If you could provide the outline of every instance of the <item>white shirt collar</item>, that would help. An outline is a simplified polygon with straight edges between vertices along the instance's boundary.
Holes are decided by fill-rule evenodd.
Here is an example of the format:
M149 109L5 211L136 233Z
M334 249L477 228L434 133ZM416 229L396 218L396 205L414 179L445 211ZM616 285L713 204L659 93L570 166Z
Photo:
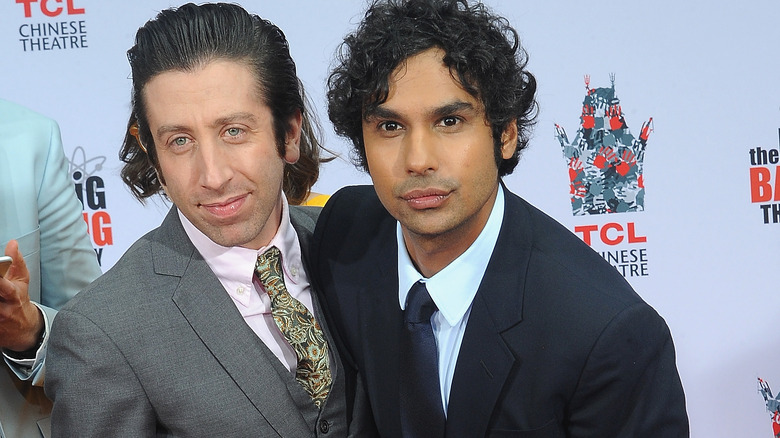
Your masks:
M397 224L399 296L399 306L404 309L409 290L414 283L421 280L425 283L431 297L449 324L453 326L463 317L470 307L481 282L498 238L504 215L505 200L503 190L503 186L499 185L497 196L486 225L472 245L462 254L435 275L426 279L416 269L405 246L400 223Z

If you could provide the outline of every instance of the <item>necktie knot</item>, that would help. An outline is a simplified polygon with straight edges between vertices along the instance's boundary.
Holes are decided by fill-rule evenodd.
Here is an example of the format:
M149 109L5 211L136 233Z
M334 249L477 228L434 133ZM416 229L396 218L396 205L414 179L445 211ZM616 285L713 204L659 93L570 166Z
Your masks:
M281 252L277 247L273 246L258 257L255 268L255 272L272 300L284 286L283 274L281 266Z
M430 296L424 283L419 281L411 287L407 300L406 308L404 314L407 323L428 323L432 315L438 309Z

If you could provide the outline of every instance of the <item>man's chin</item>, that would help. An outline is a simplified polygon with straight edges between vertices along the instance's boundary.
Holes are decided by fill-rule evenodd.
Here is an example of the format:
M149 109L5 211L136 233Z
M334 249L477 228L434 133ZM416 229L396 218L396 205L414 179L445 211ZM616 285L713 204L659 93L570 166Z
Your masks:
M236 224L232 225L212 225L199 230L215 243L224 247L246 247L248 243L252 241L256 236L249 232L249 227L245 224Z

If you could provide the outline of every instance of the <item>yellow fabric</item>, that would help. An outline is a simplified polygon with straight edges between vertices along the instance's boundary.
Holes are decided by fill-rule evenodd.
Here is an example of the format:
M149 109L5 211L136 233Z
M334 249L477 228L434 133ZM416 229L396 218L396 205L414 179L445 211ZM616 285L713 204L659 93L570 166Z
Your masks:
M331 195L312 193L307 200L300 205L311 206L324 206Z

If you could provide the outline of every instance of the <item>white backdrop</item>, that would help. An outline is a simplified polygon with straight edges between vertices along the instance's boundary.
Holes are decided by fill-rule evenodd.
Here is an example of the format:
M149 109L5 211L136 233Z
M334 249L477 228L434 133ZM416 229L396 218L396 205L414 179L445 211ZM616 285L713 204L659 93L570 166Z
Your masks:
M487 3L512 21L530 55L529 67L538 80L539 119L532 142L514 174L504 179L508 186L573 230L578 227L593 228L591 245L598 251L643 253L643 261L626 275L637 291L665 317L673 332L694 437L771 437L773 427L756 383L759 376L780 391L780 332L776 329L780 222L780 169L771 150L780 150L780 58L778 54L780 5L777 1L716 2L663 0L651 3L592 1L528 2L493 0ZM178 2L147 0L112 2L96 0L6 0L0 3L0 96L32 108L60 122L66 150L85 201L85 211L104 270L110 267L133 241L157 225L168 208L159 198L142 205L131 197L118 178L120 163L117 156L129 112L130 78L125 52L133 44L134 31L159 11ZM612 73L625 120L635 137L649 117L654 119L644 158L645 211L574 217L570 204L568 168L555 133L555 123L565 128L570 140L576 135L585 91L584 75L590 75L590 88L610 87ZM286 32L302 79L322 121L327 147L347 156L347 144L333 134L324 109L325 77L341 37L361 19L364 0L244 1L242 5L278 24ZM326 165L314 190L329 194L344 185L370 181L344 158ZM604 228L606 241L624 240L612 246L599 238Z

